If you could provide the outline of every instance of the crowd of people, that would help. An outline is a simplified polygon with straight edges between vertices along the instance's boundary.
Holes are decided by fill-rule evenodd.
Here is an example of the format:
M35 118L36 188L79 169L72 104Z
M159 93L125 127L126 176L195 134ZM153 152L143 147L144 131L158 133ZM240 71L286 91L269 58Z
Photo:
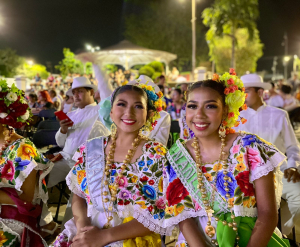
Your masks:
M266 83L257 74L248 74L239 78L233 69L222 75L215 75L210 79L189 84L185 83L175 88L169 88L164 74L153 81L149 77L141 75L138 79L131 78L130 71L118 71L113 75L104 76L98 65L93 65L95 78L87 75L69 75L65 78L49 76L43 88L38 74L30 91L25 93L0 81L0 207L0 243L4 246L47 246L46 239L59 235L50 245L54 247L73 246L133 246L164 246L162 235L171 235L174 228L179 227L180 231L175 247L198 246L267 246L271 247L290 246L287 236L294 226L300 226L300 147L289 118L289 112L298 108L299 84L295 78L288 83ZM67 119L58 119L60 127L55 138L60 151L44 154L40 153L32 141L17 134L14 130L24 127L34 115L39 116L42 110L61 110L68 115ZM48 209L47 202L50 188L65 180L71 192L61 232ZM280 231L277 227L281 197L287 201L291 216L283 225ZM173 122L179 126L180 139L170 141L170 129Z

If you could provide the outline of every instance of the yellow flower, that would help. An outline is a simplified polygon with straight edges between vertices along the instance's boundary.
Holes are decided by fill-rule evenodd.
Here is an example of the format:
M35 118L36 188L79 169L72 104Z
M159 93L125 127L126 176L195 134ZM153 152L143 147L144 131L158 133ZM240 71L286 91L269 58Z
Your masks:
M206 178L208 181L212 181L213 179L211 174L209 173L205 173L207 174L204 174Z
M166 151L164 147L160 145L157 146L153 149L155 150L157 154L161 155L165 155L166 153Z
M245 170L246 168L245 164L244 163L240 163L234 168L239 171L240 171L240 172Z
M14 145L12 145L11 147L10 145L10 151L14 149L13 148L16 146Z
M241 154L236 157L238 158L236 158L239 163L242 163L244 159L243 154L242 152Z
M249 199L243 200L243 206L246 207L250 208L250 197Z
M161 177L159 181L159 183L158 187L160 192L163 192L163 177Z
M163 97L163 94L160 90L158 93L158 97L160 98Z
M229 206L232 206L233 208L234 204L234 197L229 199L228 198L228 202Z
M0 244L1 246L8 240L4 234L4 232L2 231L0 231Z
M253 206L256 204L256 198L254 197L250 197L252 207Z
M37 155L36 149L30 145L28 144L22 143L18 149L17 152L17 156L21 158L23 160L30 160L32 156L33 157L36 157Z
M87 189L86 188L85 192L88 196L89 194L89 190Z
M5 161L5 160L2 156L0 159L0 165L2 165Z
M184 205L179 205L181 206L174 205L174 215L176 216L181 213L184 209Z
M214 171L218 171L222 169L222 165L223 164L219 163L215 165L214 165L213 169Z
M172 215L173 213L173 207L166 207L165 212L167 213L165 214L169 214Z
M184 131L183 135L186 137L190 136L189 135L188 130L186 129L184 129Z
M132 178L131 176L131 181L132 183L136 183L138 179L138 177L137 176L133 176Z
M146 89L150 91L154 90L153 89L152 86L146 86Z
M185 243L181 243L180 246L181 247L186 247Z
M139 204L137 205L141 205L139 206L143 209L146 209L148 207L146 206L144 201L139 201L135 203Z
M84 178L85 176L86 178L86 171L84 170L79 170L81 171L77 171L77 176L78 184L82 184L81 183Z

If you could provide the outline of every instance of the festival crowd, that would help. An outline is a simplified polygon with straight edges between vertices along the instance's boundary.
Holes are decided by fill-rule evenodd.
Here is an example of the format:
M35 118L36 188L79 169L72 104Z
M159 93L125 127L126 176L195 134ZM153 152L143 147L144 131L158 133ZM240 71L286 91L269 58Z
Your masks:
M44 83L37 73L30 90L25 92L7 84L5 80L0 80L0 246L33 246L72 247L97 246L154 247L165 246L164 236L171 236L174 228L180 228L175 247L223 246L251 246L288 247L290 243L287 237L295 226L300 227L300 147L294 130L297 126L295 115L299 111L300 85L296 75L286 83L282 81L269 83L256 74L248 74L238 77L233 69L221 75L214 74L213 78L189 84L185 82L174 88L169 87L167 81L175 81L179 74L174 68L168 76L163 75L153 80L141 74L136 80L129 71L118 70L115 74L105 75L98 66L93 64L94 75L69 74L66 78L50 75ZM40 151L29 136L23 135L29 127L48 120L44 112L62 111L67 117L62 119L59 114L56 120L60 125L55 135L57 147L46 153ZM65 181L71 193L61 229L53 219L47 204L51 188ZM291 216L278 228L280 201L286 200Z

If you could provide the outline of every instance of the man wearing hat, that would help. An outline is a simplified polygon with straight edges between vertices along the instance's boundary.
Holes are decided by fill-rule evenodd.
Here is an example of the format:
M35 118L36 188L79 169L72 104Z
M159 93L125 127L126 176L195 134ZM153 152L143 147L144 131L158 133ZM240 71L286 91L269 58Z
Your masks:
M110 135L108 129L104 126L99 118L98 113L100 106L94 102L94 91L97 90L97 86L93 84L85 77L77 77L73 79L72 92L74 99L74 105L79 108L66 114L72 121L64 120L60 121L60 128L56 134L55 138L57 143L63 150L51 160L55 163L55 165L50 175L48 183L48 187L51 187L62 181L64 181L66 176L75 163L75 162L72 158L78 147L91 137L91 138L99 136ZM73 126L69 126L73 122ZM93 132L93 136L89 135Z
M248 74L241 77L241 79L244 83L245 91L248 95L245 102L248 106L248 110L240 112L242 117L248 120L244 125L240 125L235 129L246 131L255 134L276 146L282 153L286 154L288 159L282 164L280 168L284 175L282 180L283 184L283 188L282 197L287 200L289 209L292 216L284 225L282 232L287 235L290 233L295 224L300 225L300 176L299 172L300 158L300 152L299 143L296 137L290 122L289 117L286 111L281 109L266 105L262 98L264 90L268 90L272 87L270 83L265 83L260 76L253 74Z

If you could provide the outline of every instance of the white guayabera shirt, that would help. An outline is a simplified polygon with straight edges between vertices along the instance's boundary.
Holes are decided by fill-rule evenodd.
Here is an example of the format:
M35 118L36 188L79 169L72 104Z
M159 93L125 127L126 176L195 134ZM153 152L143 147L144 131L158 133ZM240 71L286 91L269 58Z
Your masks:
M283 171L288 168L299 168L300 162L300 146L290 122L289 117L286 111L270 106L264 105L260 107L256 111L250 108L245 111L240 112L242 117L248 120L245 124L241 124L234 130L240 130L252 133L257 135L267 141L275 145L281 152L286 154L288 158L287 163L286 161L282 164L281 169Z

